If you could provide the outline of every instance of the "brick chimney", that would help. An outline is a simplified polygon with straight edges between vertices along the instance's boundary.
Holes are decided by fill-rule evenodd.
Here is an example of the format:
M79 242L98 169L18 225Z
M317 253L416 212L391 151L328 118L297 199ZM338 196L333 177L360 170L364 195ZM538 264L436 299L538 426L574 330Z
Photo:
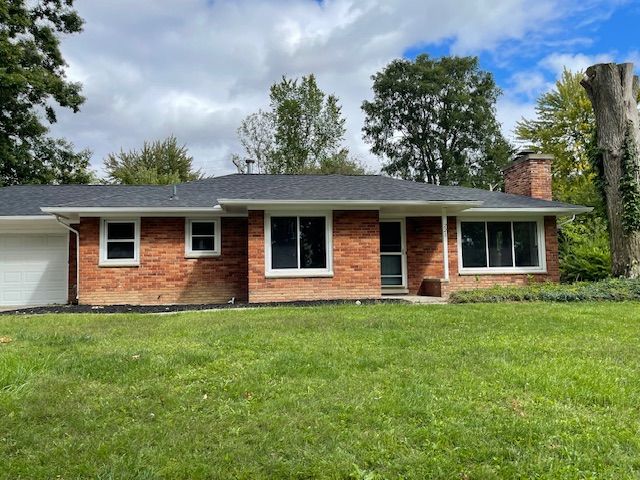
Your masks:
M546 200L552 200L552 186L551 165L553 160L553 156L548 154L540 154L529 151L521 151L509 165L503 169L505 192L513 194L523 195Z

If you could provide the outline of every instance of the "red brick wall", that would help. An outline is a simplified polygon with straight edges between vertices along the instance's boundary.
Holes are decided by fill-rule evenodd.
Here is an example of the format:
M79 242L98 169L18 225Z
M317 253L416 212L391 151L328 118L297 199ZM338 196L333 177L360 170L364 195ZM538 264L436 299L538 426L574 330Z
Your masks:
M523 195L546 200L552 200L552 174L551 169L552 157L536 155L531 157L526 156L516 160L503 171L505 186L505 192L514 194Z
M333 215L333 278L264 278L264 216L262 211L251 211L248 218L222 218L222 256L189 260L184 257L184 218L141 218L141 261L139 267L99 267L99 218L83 218L78 227L81 233L80 304L116 304L223 303L234 297L239 301L263 302L324 299L377 298L381 296L378 213L370 211L336 211ZM444 274L440 217L407 217L406 222L408 285L410 294L421 294L422 279L426 277L442 278ZM531 281L559 281L556 217L544 217L548 273L527 275L458 275L456 217L450 217L448 225L450 283L444 285L444 294L460 289L488 287L499 284L525 284ZM75 239L70 234L69 289L70 302L75 299Z
M426 277L443 278L444 270L441 217L406 217L407 274L409 294L414 295L421 294L422 281Z
M559 282L558 248L556 218L548 216L544 220L546 254L547 274L514 274L460 275L458 271L457 226L456 217L449 217L448 224L448 241L450 282L444 285L445 294L458 290L490 287L496 285L526 285L532 281L537 282L551 281Z
M325 278L265 278L264 211L250 211L248 223L249 237L249 302L292 301L296 300L377 298L381 296L379 245L379 224L377 211L333 211L333 277Z
M192 259L185 258L185 218L141 218L140 263L138 267L99 267L99 218L82 218L79 226L81 242L80 249L80 304L160 304L183 303L224 303L234 296L239 301L247 301L247 218L223 218L221 226L221 255L217 257Z

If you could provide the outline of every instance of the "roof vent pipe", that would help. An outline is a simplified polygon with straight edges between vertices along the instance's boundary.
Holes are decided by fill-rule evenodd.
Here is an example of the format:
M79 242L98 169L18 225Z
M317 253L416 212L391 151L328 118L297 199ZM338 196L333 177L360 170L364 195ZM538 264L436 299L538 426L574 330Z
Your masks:
M246 173L249 174L253 174L253 166L255 162L255 160L251 159L246 159L245 162L247 167L246 169Z
M172 191L172 195L170 196L170 200L176 200L178 199L177 190L177 185L173 185Z

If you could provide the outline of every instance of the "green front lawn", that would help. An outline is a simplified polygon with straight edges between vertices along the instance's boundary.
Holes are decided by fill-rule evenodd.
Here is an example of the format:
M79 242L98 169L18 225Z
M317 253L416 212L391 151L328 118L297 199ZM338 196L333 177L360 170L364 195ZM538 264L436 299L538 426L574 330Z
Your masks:
M640 476L640 303L531 304L407 306L395 305L257 309L164 315L56 315L0 318L0 477L9 478L250 478L544 478L627 478Z

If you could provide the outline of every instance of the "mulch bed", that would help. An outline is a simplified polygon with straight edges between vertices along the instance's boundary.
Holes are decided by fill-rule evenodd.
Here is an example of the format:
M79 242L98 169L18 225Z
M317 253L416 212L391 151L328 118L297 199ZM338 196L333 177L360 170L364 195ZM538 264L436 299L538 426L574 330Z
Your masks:
M287 307L301 307L358 304L366 305L379 304L401 304L410 302L400 299L365 299L361 300L329 300L262 303L206 304L147 305L109 305L103 306L81 305L58 305L24 308L0 312L0 315L26 315L60 313L93 313L97 314L104 313L162 313L222 309L246 308Z

